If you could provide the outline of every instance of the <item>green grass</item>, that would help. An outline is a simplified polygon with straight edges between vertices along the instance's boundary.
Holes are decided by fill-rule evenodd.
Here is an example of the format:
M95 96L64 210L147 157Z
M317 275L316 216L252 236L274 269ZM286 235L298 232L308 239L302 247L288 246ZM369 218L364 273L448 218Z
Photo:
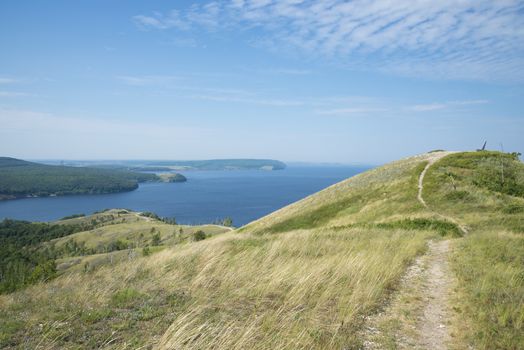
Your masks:
M524 165L511 155L486 151L453 154L438 161L428 172L425 188L426 200L433 209L448 215L452 215L471 228L470 233L459 244L453 256L452 265L459 281L459 296L455 301L455 308L460 311L460 319L455 331L464 347L470 346L480 349L518 349L524 342L524 198L516 190L524 186ZM513 173L511 186L502 184L502 160L507 174Z
M461 237L463 234L457 224L448 221L432 219L422 218L417 218L413 219L406 219L398 221L389 222L376 224L377 227L382 228L395 229L418 230L423 230L436 231L442 236Z
M458 301L462 312L462 321L471 327L462 331L467 342L474 345L478 349L519 349L524 343L524 236L505 233L483 232L466 237L460 244L453 258L454 270L459 280L462 299Z
M498 153L450 154L434 164L426 174L424 197L430 208L426 208L417 201L418 178L432 154L401 160L359 175L328 188L237 230L217 235L225 229L207 225L206 240L194 241L190 237L201 228L171 225L130 213L100 213L113 216L116 222L68 237L92 247L119 239L128 242L150 242L153 234L160 234L161 247L150 247L151 255L129 254L129 250L84 257L76 256L65 258L63 262L73 264L58 278L0 298L0 346L59 348L124 348L153 347L183 349L357 349L363 346L360 334L368 316L376 313L397 290L407 267L426 250L428 241L458 237L462 234L457 223L444 219L438 212L472 228L470 233L456 241L452 264L458 280L453 308L459 312L459 325L454 328L456 348L517 349L522 344L524 253L523 240L524 200L505 187L486 185L497 181L499 173L487 170L480 178L475 174L479 166L499 164L488 159L502 159ZM514 181L520 181L520 166L508 159L504 167L515 169ZM92 269L83 269L87 261L97 266ZM385 343L395 347L394 339L385 339ZM54 244L66 244L67 239L59 239ZM392 323L391 329L403 329ZM73 218L71 223L87 218Z

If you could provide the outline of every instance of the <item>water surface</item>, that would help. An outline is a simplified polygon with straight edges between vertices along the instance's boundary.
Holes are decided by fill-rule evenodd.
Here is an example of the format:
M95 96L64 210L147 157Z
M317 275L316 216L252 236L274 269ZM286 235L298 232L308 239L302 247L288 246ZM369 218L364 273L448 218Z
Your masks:
M175 217L179 223L191 224L208 223L227 216L232 217L235 226L239 226L261 217L328 186L368 169L370 167L358 166L340 166L336 167L320 166L296 166L277 171L244 170L234 171L194 171L182 172L189 180L184 183L153 183L141 184L137 190L123 193L96 195L81 195L57 197L29 198L5 201L0 201L0 219L9 218L37 221L53 221L68 215L79 213L89 214L107 208L126 208L138 211L151 211L166 217Z

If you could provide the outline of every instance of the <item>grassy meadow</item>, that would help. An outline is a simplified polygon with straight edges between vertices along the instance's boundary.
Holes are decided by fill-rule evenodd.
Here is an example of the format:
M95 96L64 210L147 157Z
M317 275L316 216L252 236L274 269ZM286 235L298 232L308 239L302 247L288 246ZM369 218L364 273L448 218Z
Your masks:
M515 194L513 186L497 187L489 183L490 173L474 180L479 163L467 153L448 154L431 167L426 176L424 196L429 208L417 201L418 178L432 155L428 154L404 159L350 178L234 231L218 226L195 228L168 224L130 212L113 218L112 223L54 240L54 245L76 244L91 249L119 240L142 246L156 235L161 245L144 255L139 248L82 256L66 256L60 262L64 265L59 277L0 297L0 346L8 348L207 349L361 349L364 340L360 335L368 316L376 314L398 290L407 268L427 250L428 242L449 239L453 241L452 265L458 283L453 303L457 316L453 338L457 348L472 346L484 349L500 348L517 349L522 340L524 255L522 229L523 211L519 209L524 200ZM458 225L443 218L441 212L470 227L469 235L462 237ZM515 184L520 184L521 164L508 157L507 170L515 166ZM205 230L209 238L199 241L192 239L195 230ZM81 217L67 220L65 224L94 218ZM469 168L462 164L464 158L468 159Z
M524 343L524 165L513 156L496 152L468 152L449 155L435 164L427 174L425 193L426 199L435 210L456 217L470 228L470 233L458 242L452 258L452 265L458 281L455 309L458 315L455 332L460 340L457 348L472 346L479 349L519 349Z

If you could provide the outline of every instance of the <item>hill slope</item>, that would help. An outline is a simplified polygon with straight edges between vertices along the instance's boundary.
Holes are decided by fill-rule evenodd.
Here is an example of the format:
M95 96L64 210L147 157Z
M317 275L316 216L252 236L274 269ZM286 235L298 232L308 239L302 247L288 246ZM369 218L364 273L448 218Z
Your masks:
M73 271L53 280L0 298L1 345L55 348L96 347L115 349L145 347L177 349L192 348L237 349L294 349L423 347L431 342L435 347L518 348L522 341L524 274L524 200L518 190L524 182L524 166L512 156L489 152L431 153L404 159L350 178L254 222L236 231L222 234L204 241L177 245L146 257L128 257L123 261L84 271ZM446 310L444 324L434 324L428 304ZM436 326L444 329L442 339L427 339ZM434 279L442 274L448 282L436 289ZM423 298L426 293L438 294L439 302ZM418 198L420 180L423 185L421 192L425 205ZM504 166L505 178L500 180L500 163ZM468 228L468 236L462 237L461 225ZM432 160L423 177L422 172Z

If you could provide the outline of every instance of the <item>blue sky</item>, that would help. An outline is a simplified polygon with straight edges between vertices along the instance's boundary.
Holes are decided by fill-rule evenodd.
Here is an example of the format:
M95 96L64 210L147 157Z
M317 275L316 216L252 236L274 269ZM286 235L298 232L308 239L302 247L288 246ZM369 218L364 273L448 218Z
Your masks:
M524 152L524 2L515 0L409 1L368 0L364 1L239 0L210 2L178 1L17 1L0 2L0 155L32 159L188 159L245 157L317 162L380 163L438 148L457 150L476 149L487 139L489 148Z

